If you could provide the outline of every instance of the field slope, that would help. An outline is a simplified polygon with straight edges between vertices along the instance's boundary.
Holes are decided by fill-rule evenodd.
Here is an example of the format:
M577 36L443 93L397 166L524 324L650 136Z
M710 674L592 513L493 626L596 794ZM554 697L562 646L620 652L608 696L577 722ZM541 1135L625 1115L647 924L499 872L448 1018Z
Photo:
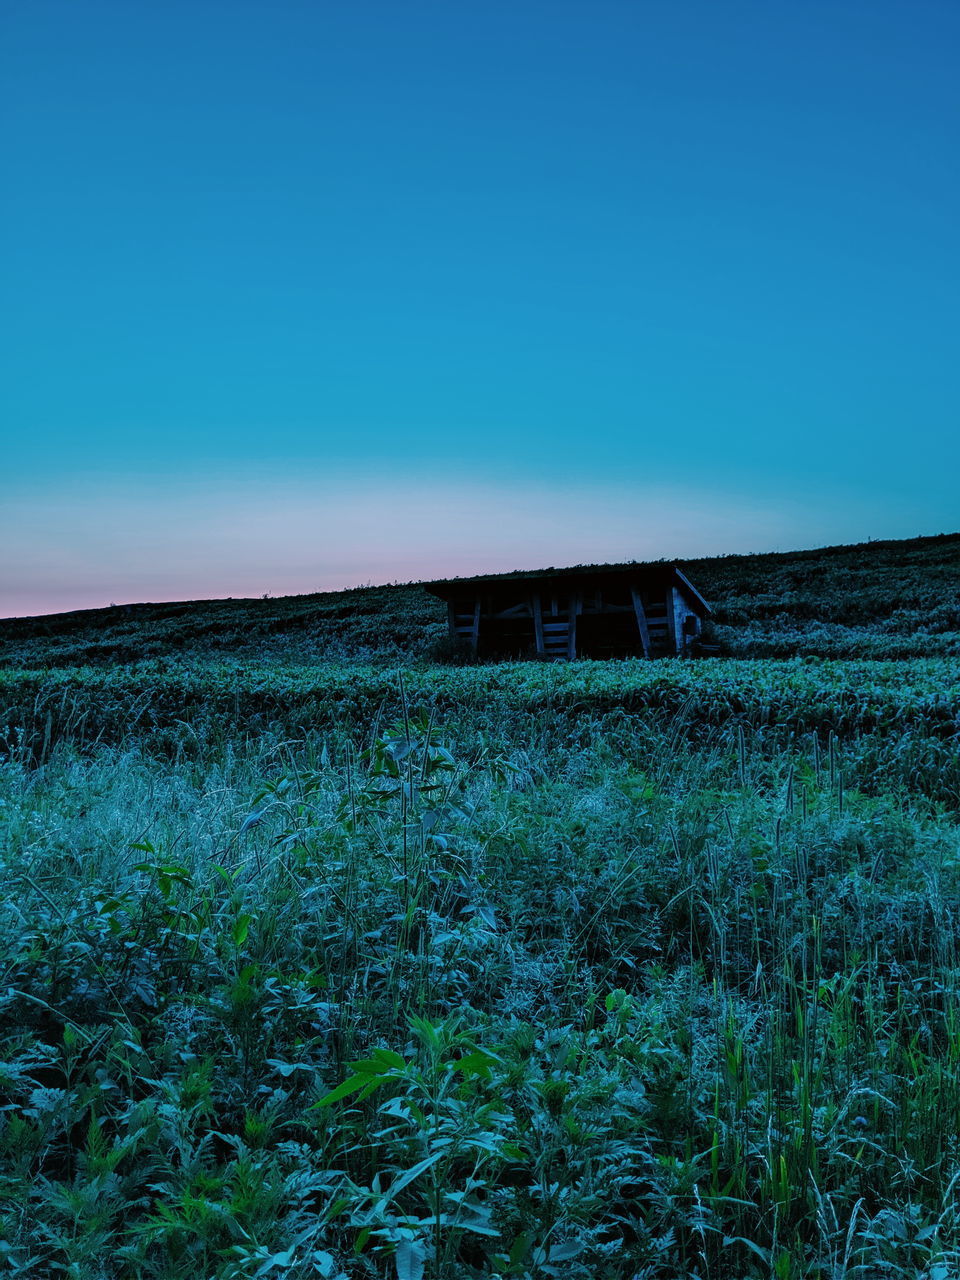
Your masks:
M429 660L444 627L439 605L415 585L279 600L150 605L2 624L0 727L0 1273L27 1278L278 1280L849 1280L855 1277L951 1280L960 1270L960 706L958 536L777 556L737 557L685 566L715 605L725 658L453 666Z
M739 656L785 657L806 654L835 657L960 656L960 538L960 534L755 556L732 556L681 562L681 566L714 607L718 638L727 652ZM415 583L264 600L229 600L130 605L35 618L0 620L0 664L24 666L111 664L172 655L229 654L309 662L325 659L408 661L430 657L445 632L445 607Z

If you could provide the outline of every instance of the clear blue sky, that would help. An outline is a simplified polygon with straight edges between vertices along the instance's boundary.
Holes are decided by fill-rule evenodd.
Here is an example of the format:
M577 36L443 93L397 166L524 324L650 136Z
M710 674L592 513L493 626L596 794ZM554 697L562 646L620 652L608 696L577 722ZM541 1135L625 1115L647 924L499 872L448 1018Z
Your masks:
M807 0L375 2L13 0L0 21L3 289L3 543L13 551L0 583L0 615L150 598L273 592L546 563L774 548L935 532L960 527L960 4Z

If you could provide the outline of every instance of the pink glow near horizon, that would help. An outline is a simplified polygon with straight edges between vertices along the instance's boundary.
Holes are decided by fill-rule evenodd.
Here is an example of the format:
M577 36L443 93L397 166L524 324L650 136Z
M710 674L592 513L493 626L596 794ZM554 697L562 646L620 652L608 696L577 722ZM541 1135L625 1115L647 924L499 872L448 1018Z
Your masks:
M411 476L358 482L330 474L315 479L249 476L210 483L154 480L125 483L92 479L55 492L21 493L0 514L0 536L11 553L0 578L0 616L24 616L134 602L299 594L354 586L542 566L781 549L865 537L853 512L844 528L825 511L769 504L731 494L664 489L550 487Z

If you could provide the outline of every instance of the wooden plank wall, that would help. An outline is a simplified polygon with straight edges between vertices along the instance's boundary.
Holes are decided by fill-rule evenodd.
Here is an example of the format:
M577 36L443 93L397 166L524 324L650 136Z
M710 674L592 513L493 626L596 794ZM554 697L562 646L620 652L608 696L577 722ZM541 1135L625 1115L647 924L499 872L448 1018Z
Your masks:
M644 657L649 659L651 655L651 649L649 631L645 611L640 593L636 588L632 588L631 593Z
M495 646L502 629L506 641L518 655L525 646L524 625L532 627L531 639L539 657L575 659L578 651L578 620L585 608L584 592L572 591L566 597L548 589L545 595L541 590L531 591L527 596L499 598L495 595L484 597L479 590L469 596L465 594L448 602L448 618L451 635L469 644L476 653L479 647L481 622L485 630L485 648ZM591 616L591 627L583 642L591 646L599 634L594 619L606 613L614 615L632 614L635 619L640 648L645 658L681 654L685 647L684 621L693 611L685 593L674 584L666 588L663 595L648 592L645 597L639 586L633 585L607 601L597 590L586 596L587 611Z
M531 606L533 614L535 638L535 645L538 656L543 656L544 652L544 638L541 599L539 593L536 592L531 595Z

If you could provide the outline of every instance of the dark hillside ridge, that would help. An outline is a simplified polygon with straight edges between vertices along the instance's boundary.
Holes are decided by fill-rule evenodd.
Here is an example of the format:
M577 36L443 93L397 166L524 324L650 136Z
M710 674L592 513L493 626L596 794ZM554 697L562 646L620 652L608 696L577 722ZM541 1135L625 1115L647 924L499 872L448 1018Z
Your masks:
M960 656L960 532L907 540L872 542L802 551L681 560L676 563L711 604L716 637L723 652L740 656L803 656L893 658L920 656ZM285 597L127 605L0 622L0 665L33 667L106 665L158 658L242 656L301 662L328 660L393 662L430 659L442 653L447 632L445 607L418 583Z
M795 552L721 557L680 563L712 604L719 637L727 650L740 656L906 657L960 656L960 532L906 540L879 541Z

